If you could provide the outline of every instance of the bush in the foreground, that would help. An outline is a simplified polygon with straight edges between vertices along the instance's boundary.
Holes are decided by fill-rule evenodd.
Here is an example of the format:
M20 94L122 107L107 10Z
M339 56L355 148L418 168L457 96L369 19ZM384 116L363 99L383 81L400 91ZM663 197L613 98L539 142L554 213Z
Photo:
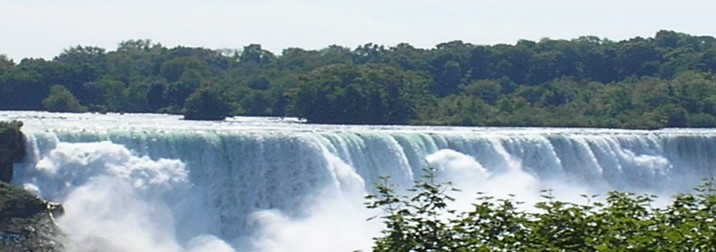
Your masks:
M480 193L471 210L460 213L450 209L449 204L453 199L446 193L454 189L450 183L436 183L434 171L428 170L423 180L417 181L411 190L415 195L410 197L397 194L386 178L376 185L377 194L367 196L367 208L382 209L385 213L380 217L385 225L382 236L374 238L374 251L398 252L403 251L716 251L716 197L713 192L714 180L708 180L695 189L695 194L677 194L670 205L659 208L651 206L655 196L618 192L610 192L604 202L592 201L597 196L584 196L588 203L578 204L556 200L548 190L543 193L544 201L534 204L538 211L525 211L518 208L521 203L511 199L497 199Z

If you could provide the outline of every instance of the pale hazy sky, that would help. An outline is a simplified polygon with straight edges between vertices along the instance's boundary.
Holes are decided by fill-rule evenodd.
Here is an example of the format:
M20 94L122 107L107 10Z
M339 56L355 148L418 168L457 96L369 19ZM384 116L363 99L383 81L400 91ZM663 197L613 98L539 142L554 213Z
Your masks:
M214 49L239 49L251 43L259 43L266 49L278 54L286 48L320 49L332 44L353 47L370 42L390 46L405 42L421 48L430 48L441 42L456 40L477 44L515 43L519 39L537 40L547 37L555 39L570 39L585 35L593 35L613 40L620 40L638 36L651 37L659 30L664 29L696 35L716 36L716 0L663 0L641 1L619 0L405 0L262 0L157 0L0 0L0 53L17 60L28 57L41 57L50 59L69 47L78 45L97 46L113 51L120 41L132 39L149 39L167 46L197 46Z

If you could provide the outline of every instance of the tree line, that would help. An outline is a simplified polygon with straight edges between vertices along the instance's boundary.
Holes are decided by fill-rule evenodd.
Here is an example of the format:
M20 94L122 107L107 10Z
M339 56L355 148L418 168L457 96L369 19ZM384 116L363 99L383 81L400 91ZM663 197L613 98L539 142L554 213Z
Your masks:
M520 40L514 44L476 45L459 41L446 42L427 49L417 48L405 43L389 47L369 43L353 49L336 45L317 50L287 48L277 55L254 43L239 49L214 49L183 47L168 48L148 40L122 41L114 52L91 46L70 47L51 60L28 58L16 62L0 55L0 110L40 110L70 112L136 112L184 114L187 119L219 119L232 115L298 117L313 123L460 125L471 126L554 126L643 128L680 127L716 127L716 39L710 36L697 36L664 30L649 38L637 37L617 42L589 35L569 40L543 39L539 41Z

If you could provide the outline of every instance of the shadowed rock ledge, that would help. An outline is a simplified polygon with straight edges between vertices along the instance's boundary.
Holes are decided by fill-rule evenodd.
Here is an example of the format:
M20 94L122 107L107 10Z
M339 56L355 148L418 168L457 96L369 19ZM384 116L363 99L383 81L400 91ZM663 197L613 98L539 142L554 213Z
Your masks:
M55 223L55 217L61 215L64 211L61 205L43 200L20 187L10 184L13 176L13 164L21 161L25 158L24 137L20 130L22 122L15 121L11 122L0 122L0 251L32 251L36 252L43 251L64 251L61 241L64 236Z
M13 175L13 164L21 161L24 159L25 155L24 137L20 130L23 124L19 121L14 121L10 122L0 122L0 181L7 182L11 182Z

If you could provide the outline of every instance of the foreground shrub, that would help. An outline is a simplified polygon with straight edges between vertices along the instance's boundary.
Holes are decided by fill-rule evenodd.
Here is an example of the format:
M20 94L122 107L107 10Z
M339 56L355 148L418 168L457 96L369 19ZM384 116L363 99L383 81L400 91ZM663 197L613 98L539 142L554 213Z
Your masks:
M392 252L407 251L716 251L716 197L713 193L713 180L707 180L691 194L680 194L675 196L672 204L659 208L651 206L656 196L611 191L603 202L595 201L596 195L583 195L587 200L586 205L556 200L549 190L543 192L543 201L535 204L536 211L520 210L520 202L513 199L499 199L479 193L470 211L459 212L451 209L448 204L455 200L449 196L449 192L455 190L450 183L435 182L435 171L427 169L425 176L410 189L414 196L399 195L385 177L376 185L377 193L366 197L368 208L383 210L384 214L378 217L386 224L381 236L374 238L374 251L388 251Z

